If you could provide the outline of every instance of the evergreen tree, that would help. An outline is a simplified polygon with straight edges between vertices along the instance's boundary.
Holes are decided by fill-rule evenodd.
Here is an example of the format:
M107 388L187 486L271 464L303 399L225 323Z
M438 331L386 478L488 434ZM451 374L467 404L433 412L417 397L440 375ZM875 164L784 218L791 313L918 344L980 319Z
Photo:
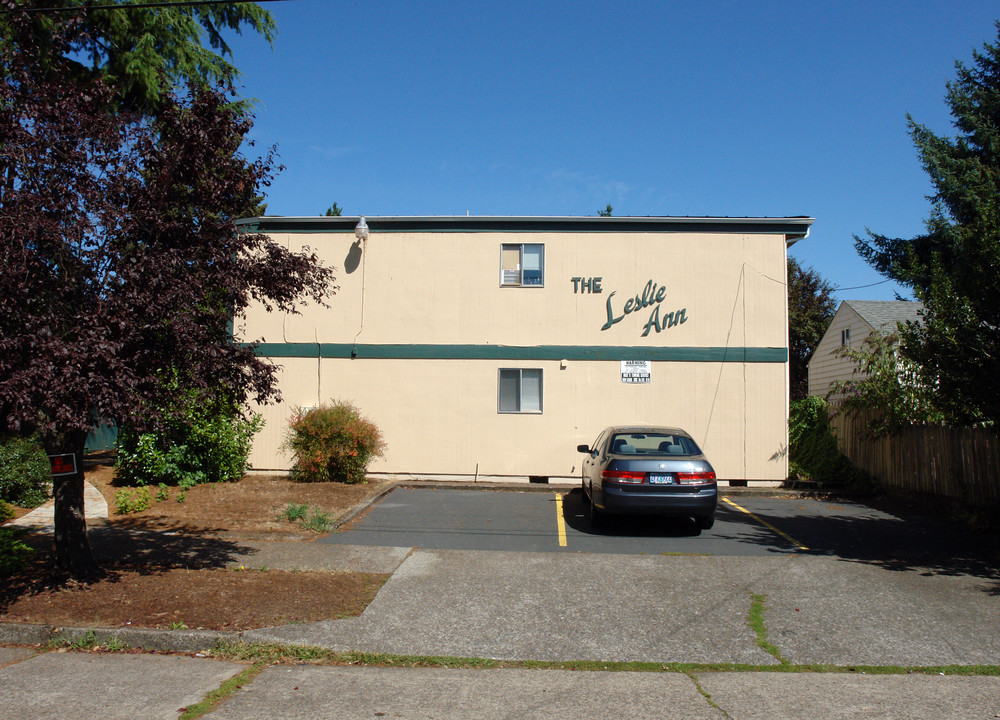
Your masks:
M808 362L827 329L837 307L832 295L833 287L812 268L802 269L794 258L788 258L787 268L788 296L790 399L795 400L806 398L808 390Z
M9 12L0 16L0 38L7 42L12 41L17 16L29 15L40 65L83 88L98 78L113 91L109 99L115 110L153 114L162 106L169 105L169 94L174 87L194 84L200 87L231 87L240 73L230 61L232 53L222 34L226 29L240 33L246 26L272 43L276 35L276 27L271 14L255 3L245 2L150 7L136 0L104 0L96 5L90 0L0 0L0 8ZM65 43L67 27L76 29L70 41Z
M974 51L972 67L956 62L956 79L948 83L946 99L958 134L954 138L940 137L908 116L910 133L923 166L934 186L933 207L924 233L911 239L892 238L868 232L867 238L854 238L858 253L882 274L910 288L925 307L923 325L910 324L900 332L902 355L918 364L922 384L937 391L937 402L950 422L960 424L983 422L994 424L1000 417L1000 26L997 22L998 44L985 44L982 52Z

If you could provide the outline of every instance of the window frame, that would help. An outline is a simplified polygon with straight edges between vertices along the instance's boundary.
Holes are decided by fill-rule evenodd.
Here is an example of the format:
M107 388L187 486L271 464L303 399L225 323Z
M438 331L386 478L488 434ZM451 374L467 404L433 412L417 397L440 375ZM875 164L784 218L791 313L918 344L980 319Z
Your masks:
M501 243L500 256L500 287L544 288L545 284L545 243ZM525 248L539 248L539 265L540 283L525 283ZM518 252L517 282L505 282L504 251L515 248Z
M544 374L542 368L498 368L497 375L497 414L509 414L516 415L527 414L538 415L544 412ZM502 387L504 373L513 373L517 372L517 409L504 409ZM537 386L538 390L537 401L537 409L525 409L524 394L524 372L537 373Z

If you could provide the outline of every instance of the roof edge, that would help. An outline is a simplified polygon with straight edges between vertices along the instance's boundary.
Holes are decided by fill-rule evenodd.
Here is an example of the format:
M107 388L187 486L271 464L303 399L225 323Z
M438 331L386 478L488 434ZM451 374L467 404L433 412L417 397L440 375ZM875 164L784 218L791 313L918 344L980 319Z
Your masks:
M783 217L719 217L657 216L633 217L555 216L364 216L371 232L684 232L711 232L785 235L789 243L807 236L815 218L805 216ZM264 216L238 220L236 225L251 232L283 232L300 233L323 232L353 232L360 216Z

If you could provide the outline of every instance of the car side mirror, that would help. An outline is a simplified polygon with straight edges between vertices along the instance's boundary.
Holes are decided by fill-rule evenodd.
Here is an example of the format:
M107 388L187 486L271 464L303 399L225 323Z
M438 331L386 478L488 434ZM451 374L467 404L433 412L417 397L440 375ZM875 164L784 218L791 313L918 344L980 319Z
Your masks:
M578 452L590 454L591 452L590 446L581 444L577 446L577 448Z

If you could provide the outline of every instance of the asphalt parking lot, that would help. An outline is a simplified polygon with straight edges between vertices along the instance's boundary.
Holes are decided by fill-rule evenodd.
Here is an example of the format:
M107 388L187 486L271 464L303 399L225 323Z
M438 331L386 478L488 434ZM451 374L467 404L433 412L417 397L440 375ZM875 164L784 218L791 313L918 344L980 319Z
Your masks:
M252 631L246 635L261 642L288 642L368 652L568 661L584 658L650 662L930 666L995 664L1000 648L996 622L1000 588L995 552L980 538L967 535L960 524L883 501L848 499L834 502L787 494L782 496L724 495L714 528L700 533L689 521L623 518L592 528L577 488L552 487L501 491L450 487L397 487L355 521L313 544L342 543L344 552L370 545L373 552L405 552L405 559L361 617ZM774 652L759 646L749 619L756 605Z
M677 554L731 556L817 555L918 566L939 565L957 570L972 570L974 565L986 565L982 547L960 527L946 519L914 514L899 508L853 500L834 501L794 497L725 496L720 500L715 527L701 532L687 518L613 517L595 527L590 524L585 503L579 489L559 488L543 491L491 491L451 488L403 488L394 490L352 524L322 540L331 543L459 550L497 550L519 552L567 552L633 554Z

